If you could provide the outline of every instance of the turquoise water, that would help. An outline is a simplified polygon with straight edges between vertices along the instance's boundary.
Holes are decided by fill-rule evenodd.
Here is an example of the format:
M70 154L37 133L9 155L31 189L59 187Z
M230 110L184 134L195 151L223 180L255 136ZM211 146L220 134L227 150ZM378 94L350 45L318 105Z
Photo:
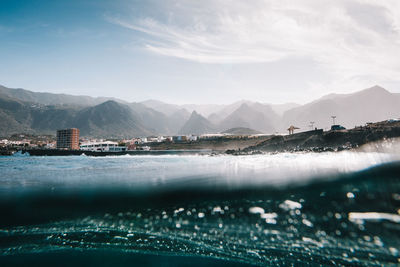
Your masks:
M179 266L228 266L345 265L366 266L399 265L400 231L400 165L398 155L392 152L346 152L335 153L291 153L270 155L238 156L143 156L97 157L74 156L68 157L0 157L0 264L66 265L77 264L94 265Z

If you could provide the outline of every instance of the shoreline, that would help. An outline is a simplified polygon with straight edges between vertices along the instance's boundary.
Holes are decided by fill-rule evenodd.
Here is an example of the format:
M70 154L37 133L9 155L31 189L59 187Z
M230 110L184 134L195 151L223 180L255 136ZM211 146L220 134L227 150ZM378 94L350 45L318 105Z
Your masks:
M135 155L197 155L202 154L206 155L212 154L212 150L207 149L189 150L151 150L147 151L143 150L125 151L117 152L103 152L91 151L73 150L41 149L27 149L25 150L20 150L22 155L28 152L29 156L80 156L82 155L99 157L104 156L112 156Z
M400 137L400 122L392 122L384 121L382 122L370 123L365 126L356 127L352 129L342 130L332 130L324 132L322 129L319 129L287 135L275 135L269 136L260 140L250 139L245 141L241 139L204 141L196 143L191 142L187 144L184 143L172 144L172 148L165 144L155 146L150 150L137 150L114 152L105 152L74 150L44 149L12 149L0 151L0 156L10 156L18 152L22 154L28 153L32 156L74 156L78 155L97 156L143 155L218 155L222 154L229 155L249 155L269 153L323 152L334 152L357 149L361 146L379 141Z
M392 122L382 121L384 122L371 123L367 125L345 130L332 130L324 132L322 129L313 130L284 136L280 135L274 136L267 140L253 146L250 146L242 150L227 151L227 153L234 154L250 154L268 152L272 153L287 152L334 152L346 150L356 149L363 145L394 138L400 137L400 122Z

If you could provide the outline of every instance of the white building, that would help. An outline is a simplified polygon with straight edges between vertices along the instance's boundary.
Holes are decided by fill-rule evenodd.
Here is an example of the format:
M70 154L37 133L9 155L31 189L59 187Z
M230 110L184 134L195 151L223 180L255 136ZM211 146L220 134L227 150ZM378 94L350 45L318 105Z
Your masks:
M198 140L198 136L194 135L190 135L188 138L189 141L197 141Z
M109 152L115 152L126 151L126 147L124 146L118 146L118 143L116 142L108 141L104 141L102 142L92 142L84 143L80 145L80 150L87 151Z
M157 138L157 142L163 142L168 138L166 138L163 136L158 136Z

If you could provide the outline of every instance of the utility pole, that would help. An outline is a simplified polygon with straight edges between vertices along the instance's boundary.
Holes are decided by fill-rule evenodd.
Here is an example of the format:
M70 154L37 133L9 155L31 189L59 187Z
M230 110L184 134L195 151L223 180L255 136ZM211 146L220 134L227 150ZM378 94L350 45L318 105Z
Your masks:
M335 123L336 116L331 116L331 117L333 121L333 125L337 125Z
M311 130L315 129L314 128L314 123L316 122L312 121L310 123Z

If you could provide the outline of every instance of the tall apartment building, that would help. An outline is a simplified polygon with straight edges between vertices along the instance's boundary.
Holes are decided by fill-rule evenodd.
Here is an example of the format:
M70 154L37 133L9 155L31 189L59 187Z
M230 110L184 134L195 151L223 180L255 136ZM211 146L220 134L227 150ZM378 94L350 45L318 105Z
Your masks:
M75 128L73 128L69 129L57 130L57 143L56 145L57 149L65 149L78 150L79 148L79 129Z

